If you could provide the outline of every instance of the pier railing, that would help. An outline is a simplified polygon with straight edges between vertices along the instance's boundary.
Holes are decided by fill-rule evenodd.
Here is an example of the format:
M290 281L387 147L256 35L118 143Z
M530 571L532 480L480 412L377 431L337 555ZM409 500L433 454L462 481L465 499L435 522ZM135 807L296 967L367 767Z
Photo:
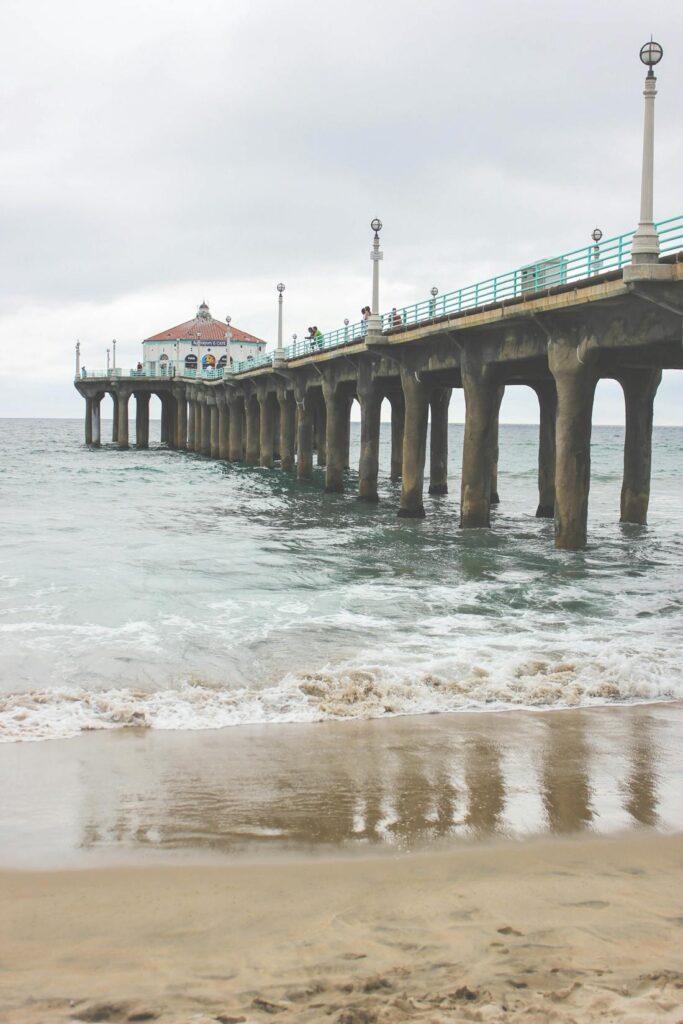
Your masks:
M625 268L631 261L631 247L635 231L629 232L556 256L540 260L483 281L382 314L382 331L387 332L401 326L425 323L455 314L512 299L518 299L560 285L582 281ZM175 377L190 380L218 380L225 376L243 373L273 364L274 353L270 352L238 362L227 368L190 369L170 364L168 369L151 374L145 369L88 371L82 375L86 378L146 377L163 378ZM303 338L284 348L284 359L290 360L361 341L367 335L368 325L364 320L311 338ZM662 255L683 250L683 214L656 223Z

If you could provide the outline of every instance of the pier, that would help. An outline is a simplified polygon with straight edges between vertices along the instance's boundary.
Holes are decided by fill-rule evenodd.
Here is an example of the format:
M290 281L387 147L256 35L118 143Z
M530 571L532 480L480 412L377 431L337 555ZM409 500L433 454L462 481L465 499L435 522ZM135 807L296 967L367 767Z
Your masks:
M617 379L624 392L626 423L620 521L645 525L649 500L653 404L663 369L683 369L683 215L657 224L662 256L642 264L631 257L632 233L548 260L333 331L312 342L307 340L223 367L203 369L170 364L161 368L78 372L75 385L85 400L85 442L95 447L101 445L101 403L106 394L113 398L113 440L121 449L129 446L130 399L135 398L135 445L143 449L149 444L149 399L154 394L162 401L161 439L168 447L218 459L296 474L301 480L312 477L314 449L325 470L325 492L342 492L349 460L349 423L352 400L357 399L361 412L358 498L366 502L377 502L380 407L385 398L391 405L391 478L402 482L398 516L412 518L425 516L424 492L443 496L447 490L448 407L453 388L463 388L466 408L458 524L463 528L489 528L492 505L497 504L498 414L505 387L530 386L539 400L538 495L529 501L539 517L555 518L555 546L576 551L586 545L593 399L600 378ZM430 434L430 460L426 467L427 430Z

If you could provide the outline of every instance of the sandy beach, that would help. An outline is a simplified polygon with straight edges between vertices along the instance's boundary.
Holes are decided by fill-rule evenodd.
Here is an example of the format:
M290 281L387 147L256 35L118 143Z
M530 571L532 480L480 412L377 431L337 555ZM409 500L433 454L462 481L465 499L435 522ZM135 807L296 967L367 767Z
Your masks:
M683 838L646 835L612 838L552 839L467 845L445 852L252 865L102 869L35 873L4 871L0 876L0 931L3 954L2 1019L9 1022L88 1021L234 1022L331 1020L340 1024L411 1021L679 1022L683 1017L682 909L679 900Z

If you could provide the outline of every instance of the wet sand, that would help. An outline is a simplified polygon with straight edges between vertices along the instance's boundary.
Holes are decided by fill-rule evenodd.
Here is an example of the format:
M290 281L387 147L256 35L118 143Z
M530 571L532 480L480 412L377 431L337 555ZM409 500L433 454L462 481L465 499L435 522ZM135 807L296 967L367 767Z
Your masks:
M46 868L148 863L171 859L253 858L384 850L403 851L492 837L518 838L584 832L607 834L645 826L663 831L683 830L683 703L547 712L463 713L377 720L234 728L215 731L159 731L130 729L90 733L69 740L0 745L0 867Z
M0 871L0 939L3 973L0 1013L9 1024L61 1021L259 1022L269 1020L355 1024L410 1021L677 1022L683 1018L682 910L679 901L683 838L651 835L617 838L552 839L468 845L441 852L294 863L189 867L123 868L40 873Z
M86 734L74 740L0 746L0 1019L15 1024L69 1021L254 1022L270 1020L356 1024L470 1021L683 1022L683 909L681 902L682 818L683 707L679 704L542 713L459 714L376 721L167 733L136 730Z

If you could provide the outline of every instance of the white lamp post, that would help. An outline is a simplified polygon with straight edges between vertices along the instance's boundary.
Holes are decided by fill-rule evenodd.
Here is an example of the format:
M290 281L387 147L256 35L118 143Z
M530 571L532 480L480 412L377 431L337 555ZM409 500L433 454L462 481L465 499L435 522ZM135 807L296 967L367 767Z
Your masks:
M283 330L283 294L285 290L285 283L277 283L278 299L278 323L277 346L274 358L274 362L283 363L285 359L282 334Z
M383 258L383 254L379 248L379 233L382 228L382 221L378 218L374 218L371 222L371 228L374 232L374 236L373 247L370 255L373 265L372 299L371 314L368 323L368 333L381 333L382 326L379 311L379 263Z
M602 230L596 227L591 234L594 244L591 256L591 273L596 274L600 272L601 268L599 243L603 235Z
M106 369L107 375L109 375L110 367L110 348L106 348Z
M436 298L438 294L438 289L435 285L430 289L430 293L432 297L431 306L431 310L430 314L433 318L435 316L436 304Z
M116 339L113 339L112 344L112 370L116 370Z
M76 378L80 378L80 342L78 339L75 346L76 370Z
M654 126L654 106L656 94L656 79L653 68L661 59L664 53L661 45L652 40L640 49L640 59L648 68L643 95L645 99L644 112L643 150L641 185L640 219L632 244L632 263L634 267L640 267L657 264L659 255L659 240L653 220Z

